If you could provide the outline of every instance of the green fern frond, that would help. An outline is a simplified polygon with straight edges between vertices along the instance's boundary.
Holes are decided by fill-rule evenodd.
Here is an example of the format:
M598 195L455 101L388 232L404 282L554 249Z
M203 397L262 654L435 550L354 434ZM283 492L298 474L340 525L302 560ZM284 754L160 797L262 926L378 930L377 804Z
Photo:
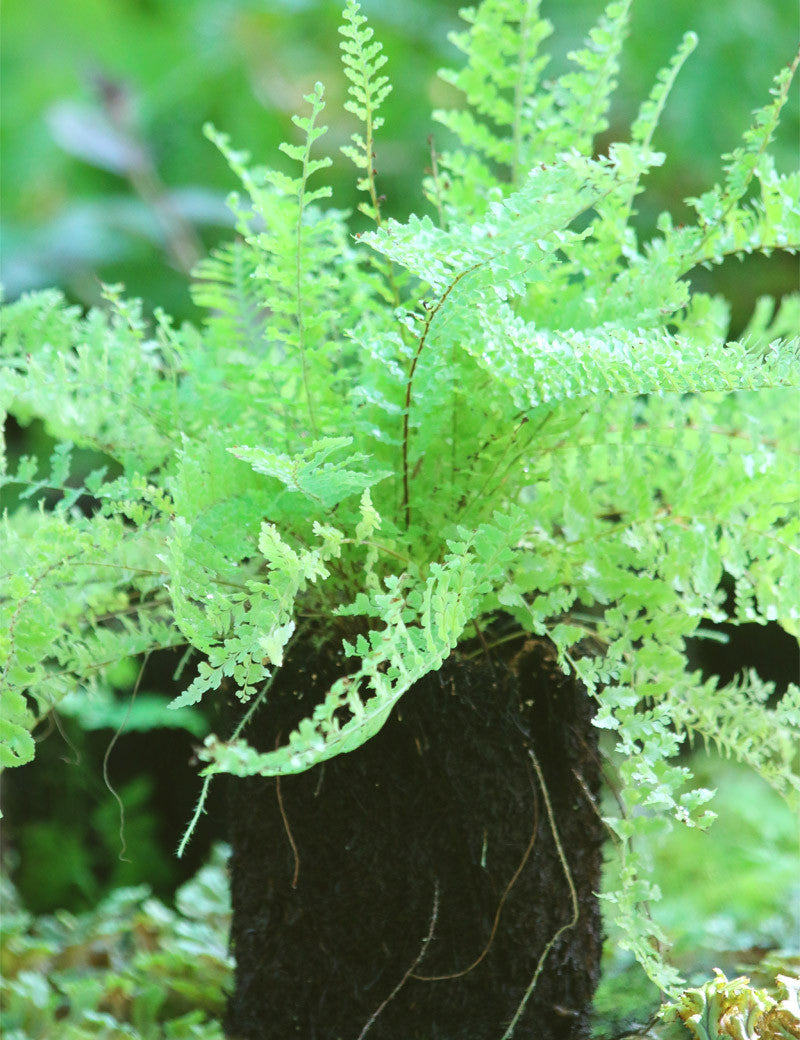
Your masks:
M697 46L698 38L694 32L686 32L683 37L681 43L668 65L658 72L655 84L649 96L641 106L634 122L631 127L631 141L646 148L649 148L666 104L675 82L685 62Z
M592 155L594 138L608 128L607 115L612 94L616 87L620 54L628 31L631 0L611 0L598 23L591 31L584 47L569 54L569 58L577 67L577 71L569 72L560 77L552 90L557 109L558 127L548 126L545 139L549 145L559 151L567 147L575 148L587 157Z
M355 115L364 126L364 136L358 133L351 134L352 146L342 146L341 150L364 174L358 181L358 189L369 193L369 202L361 203L359 208L379 226L382 222L380 202L376 189L375 150L374 134L383 126L384 120L377 112L392 89L388 76L378 74L387 62L380 43L373 40L374 34L356 0L348 0L343 13L344 22L338 31L344 38L340 44L345 74L350 81L345 109Z
M193 272L192 297L197 305L210 311L208 326L216 328L220 340L250 356L258 354L259 344L263 344L267 327L267 301L259 295L255 275L260 259L259 254L240 239L218 248L197 264Z
M56 437L92 447L120 462L126 468L145 472L162 462L177 442L174 403L168 371L141 317L140 303L120 303L114 290L108 290L109 308L92 310L83 321L74 307L66 307L60 294L51 292L25 297L5 308L1 361L2 404L20 414L43 416L50 432Z

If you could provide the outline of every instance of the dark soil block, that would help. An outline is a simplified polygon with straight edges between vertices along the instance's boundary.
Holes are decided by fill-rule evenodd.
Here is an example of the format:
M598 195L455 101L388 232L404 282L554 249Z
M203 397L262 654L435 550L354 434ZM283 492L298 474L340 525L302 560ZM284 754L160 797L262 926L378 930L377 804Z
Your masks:
M589 1035L589 1009L599 973L601 926L598 902L604 831L591 800L599 794L600 774L593 704L581 686L557 670L549 644L523 638L511 644L504 661L481 652L467 659L456 655L407 693L381 732L363 747L298 776L230 780L230 825L233 914L231 941L236 960L235 987L225 1027L230 1037L257 1040L500 1040L513 1017L553 936L573 919L573 901L529 748L540 764L579 904L579 921L554 943L513 1036L519 1040L577 1040ZM251 743L270 749L343 668L307 646L286 663L279 687L247 730Z

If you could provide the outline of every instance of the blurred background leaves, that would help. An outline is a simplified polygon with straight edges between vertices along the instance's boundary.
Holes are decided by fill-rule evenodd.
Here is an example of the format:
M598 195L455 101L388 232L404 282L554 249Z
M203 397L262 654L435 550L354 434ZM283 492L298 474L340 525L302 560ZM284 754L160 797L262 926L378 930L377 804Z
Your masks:
M340 0L91 0L54 5L47 0L7 0L3 12L2 57L2 280L8 298L35 287L59 285L84 304L99 300L99 282L124 282L129 293L184 317L192 314L185 273L210 246L231 233L224 197L233 184L226 166L200 131L208 119L261 161L279 161L277 143L293 136L290 118L317 79L326 83L330 132L323 145L333 154L353 129L341 106L345 90L339 59ZM679 78L655 144L669 155L666 168L653 174L641 217L652 228L657 210L668 206L680 215L682 199L705 188L718 174L720 155L735 146L754 108L764 103L772 75L792 57L797 37L797 14L792 5L771 0L678 0L658 5L639 1L635 6L609 138L624 137L637 106L688 28L698 32L700 45ZM386 49L394 91L386 105L386 124L378 144L378 170L389 213L401 218L420 206L419 181L429 158L428 135L434 131L438 148L446 147L445 132L430 121L430 109L458 102L435 74L438 67L458 60L446 33L457 25L458 0L366 0L363 5ZM599 0L543 0L543 11L554 23L552 73L563 68L567 50L578 45L602 8ZM792 287L792 266L779 258L716 274L737 302L746 293L735 321L742 324L748 299L774 285L780 293ZM797 87L774 149L783 168L796 164ZM353 173L342 160L334 171L334 204L351 207L355 200Z

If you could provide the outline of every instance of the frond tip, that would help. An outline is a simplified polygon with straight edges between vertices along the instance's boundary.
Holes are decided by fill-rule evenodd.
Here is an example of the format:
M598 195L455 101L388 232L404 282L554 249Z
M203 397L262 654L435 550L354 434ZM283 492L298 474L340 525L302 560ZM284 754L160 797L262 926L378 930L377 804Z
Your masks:
M348 0L339 31L344 38L340 44L345 75L350 81L345 109L355 115L364 126L364 136L358 132L351 135L352 145L342 146L341 150L364 174L358 181L358 188L369 193L369 202L361 204L360 209L380 226L381 222L380 202L377 194L374 143L374 135L383 126L384 120L377 112L392 89L388 76L379 74L387 61L380 43L373 40L374 34L356 0Z

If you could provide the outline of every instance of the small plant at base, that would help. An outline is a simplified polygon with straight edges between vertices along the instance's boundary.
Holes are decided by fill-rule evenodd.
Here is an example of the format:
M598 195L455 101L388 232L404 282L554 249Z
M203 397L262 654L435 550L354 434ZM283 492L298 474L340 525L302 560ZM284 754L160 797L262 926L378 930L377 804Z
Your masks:
M666 1023L681 1021L697 1040L724 1040L725 1037L750 1040L791 1040L800 1035L800 1005L798 998L800 979L777 975L778 1000L765 990L751 987L749 978L743 976L729 981L721 971L715 969L715 979L700 987L687 989L676 1002L662 1007L659 1016Z
M749 763L789 796L800 787L793 760L800 708L797 686L778 699L755 674L724 687L687 670L686 641L701 634L703 621L776 622L798 632L798 479L794 390L800 381L800 298L762 304L739 342L728 342L726 302L690 290L690 272L729 256L799 248L800 175L778 173L768 151L799 58L776 76L771 98L726 163L723 182L693 201L697 223L678 227L665 213L652 242L641 244L631 220L642 177L664 157L651 149L658 116L694 40L689 33L632 125L631 140L595 157L593 140L605 128L630 4L612 2L569 73L546 85L539 46L551 29L533 0L491 0L463 12L469 28L454 37L467 63L446 78L466 95L467 109L435 115L458 141L437 159L424 191L438 218L412 216L404 225L382 215L372 158L388 86L379 48L353 0L344 13L344 62L352 86L348 108L365 126L344 152L356 163L374 229L353 238L346 213L325 206L330 189L312 186L331 160L314 158L324 132L322 85L306 98L311 114L295 119L302 143L282 146L296 173L256 166L209 128L247 195L230 197L239 237L198 265L195 295L209 312L204 328L176 327L160 312L150 329L137 305L110 288L107 308L82 315L53 291L28 296L5 308L0 403L22 422L41 417L59 442L47 473L31 458L1 476L30 499L60 493L52 508L22 506L5 518L0 637L4 765L22 764L33 756L32 727L76 687L91 695L115 661L165 648L187 648L195 673L173 707L195 705L227 685L247 708L233 735L209 736L201 752L205 775L285 776L354 750L376 735L407 689L443 663L476 625L510 614L521 630L552 640L561 668L578 676L597 701L596 725L616 735L620 812L606 818L620 862L620 888L605 898L628 943L657 985L674 994L681 981L659 952L660 935L645 909L659 894L642 874L635 837L671 822L706 827L712 791L696 787L676 757L684 743L702 739ZM300 631L340 644L352 665L282 745L264 752L248 745L245 727L258 707L268 712L271 684ZM98 468L77 487L70 483L70 443L92 448L119 464L119 477ZM730 609L720 583L727 575L736 590Z

